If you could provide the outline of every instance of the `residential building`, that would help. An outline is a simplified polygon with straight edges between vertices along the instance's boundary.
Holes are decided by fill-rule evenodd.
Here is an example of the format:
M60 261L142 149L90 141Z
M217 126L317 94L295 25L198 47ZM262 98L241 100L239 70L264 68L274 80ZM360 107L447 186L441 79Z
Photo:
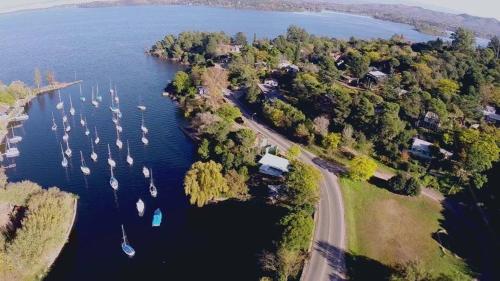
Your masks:
M376 69L373 69L367 73L367 78L375 82L376 83L380 83L386 80L388 76L387 74L380 71Z
M260 172L267 175L274 176L278 177L283 175L283 173L287 173L289 170L289 162L287 159L268 153L267 153L257 162L261 165L259 168L259 172Z
M434 147L446 158L450 157L454 154L444 149L436 147L436 146L429 142L415 137L414 139L413 137L413 142L410 150L408 151L413 155L422 158L427 159L431 159L433 158L433 154L432 147Z
M419 121L419 126L433 130L437 130L440 126L441 124L439 116L436 113L429 111L425 114L424 118Z
M498 125L500 124L500 115L496 113L496 111L495 107L491 106L485 106L485 107L482 112L486 122L491 123Z

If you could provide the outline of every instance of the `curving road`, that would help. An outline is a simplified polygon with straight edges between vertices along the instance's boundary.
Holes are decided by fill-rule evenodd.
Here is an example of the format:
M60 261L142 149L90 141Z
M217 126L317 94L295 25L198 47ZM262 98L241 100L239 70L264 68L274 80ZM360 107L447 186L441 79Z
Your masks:
M323 175L323 179L320 184L320 199L315 216L315 228L310 258L306 263L302 272L301 281L307 281L346 280L346 275L344 254L345 248L345 236L346 230L344 218L344 207L343 200L337 176L334 174L335 168L312 153L304 151L299 159L306 163L313 165L319 169ZM244 106L239 101L237 96L232 95L229 100L240 108L245 118L245 122L248 127L259 133L281 149L284 150L288 149L293 143L285 137L253 119L253 114L250 114Z

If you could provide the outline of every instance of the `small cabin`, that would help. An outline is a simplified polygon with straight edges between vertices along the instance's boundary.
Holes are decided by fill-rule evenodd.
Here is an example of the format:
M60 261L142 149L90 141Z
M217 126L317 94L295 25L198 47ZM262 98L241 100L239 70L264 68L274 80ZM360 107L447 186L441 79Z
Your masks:
M379 83L383 82L387 79L388 75L376 69L373 70L368 72L366 76L367 76L367 78L375 82L375 83Z
M454 154L442 148L438 148L431 143L429 142L415 137L412 144L411 149L408 151L413 155L422 158L426 159L430 159L433 158L432 147L436 147L443 156L444 158L448 158L452 156Z
M283 173L287 173L289 170L289 162L287 159L268 153L267 153L257 162L261 165L259 168L259 172L260 172L267 175L274 176L278 177L283 175Z

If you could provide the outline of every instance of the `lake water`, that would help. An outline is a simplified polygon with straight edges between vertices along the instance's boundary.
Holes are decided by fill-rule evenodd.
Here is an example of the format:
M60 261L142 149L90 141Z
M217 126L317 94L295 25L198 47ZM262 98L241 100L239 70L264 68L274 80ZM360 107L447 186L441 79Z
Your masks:
M250 39L255 32L258 37L272 37L285 32L290 23L307 28L308 32L332 37L387 38L398 32L415 41L425 41L434 38L412 30L410 26L386 22L364 17L335 13L297 13L246 11L200 7L182 7L150 6L89 9L68 8L43 10L0 15L0 80L6 83L15 80L22 80L32 84L34 67L54 70L59 81L69 81L75 78L84 80L83 91L87 98L87 103L80 103L77 86L61 91L67 113L69 104L68 96L72 95L77 114L74 118L70 117L72 129L69 141L73 151L70 168L64 169L60 166L61 112L54 107L58 100L55 94L42 95L33 100L28 109L30 119L15 133L24 137L18 147L22 155L13 161L5 161L4 166L15 162L16 168L7 171L11 181L29 179L45 187L56 186L80 196L77 222L69 242L46 280L139 280L156 280L160 278L174 280L255 280L259 276L257 255L263 247L270 247L276 231L275 221L280 216L260 202L251 201L246 203L229 202L201 209L190 207L183 192L182 183L183 175L195 159L194 145L177 127L184 120L173 103L160 95L164 86L179 68L176 64L165 63L144 55L144 50L166 34L189 30L224 31L230 34L240 31L246 32ZM129 141L135 164L129 168L125 161L126 149L119 151L115 144L116 134L109 109L110 98L108 90L110 80L117 86L123 118L121 140ZM96 147L99 158L97 164L90 161L90 141L79 124L80 112L86 117L92 131L96 126L102 142ZM111 144L113 156L117 162L115 173L121 187L115 194L108 185L109 169L106 148L107 143ZM141 114L136 108L140 96L147 107L144 117L149 130L150 144L145 147L140 141ZM147 189L148 183L141 174L142 165L152 167L159 195L156 199L151 198ZM130 241L137 251L136 257L129 259L120 250L121 237L120 224L124 224ZM89 103L91 87L98 83L104 100L99 108L93 108ZM151 229L152 211L159 206L164 214L164 222L159 229ZM79 150L83 151L92 174L85 178L79 169ZM146 215L141 218L136 214L135 203L139 197L146 202ZM50 131L52 111L60 127L56 133Z

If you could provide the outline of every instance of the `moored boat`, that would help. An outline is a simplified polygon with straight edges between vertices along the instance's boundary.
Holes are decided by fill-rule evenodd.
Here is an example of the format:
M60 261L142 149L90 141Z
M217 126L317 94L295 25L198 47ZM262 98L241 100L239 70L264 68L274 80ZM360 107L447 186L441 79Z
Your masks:
M144 165L142 171L145 178L149 178L150 177L150 173L148 168L145 166Z
M128 241L125 232L124 227L125 226L121 225L122 231L122 242L121 244L122 250L127 256L131 258L132 257L135 255L135 251Z
M160 209L158 207L154 212L152 222L152 226L155 227L159 227L161 225L162 217L162 213Z
M145 206L144 202L140 199L138 199L138 201L136 203L136 207L140 217L141 216L144 214Z
M153 198L156 198L158 193L156 186L154 184L152 172L152 168L150 171L150 182L149 189L150 193Z

